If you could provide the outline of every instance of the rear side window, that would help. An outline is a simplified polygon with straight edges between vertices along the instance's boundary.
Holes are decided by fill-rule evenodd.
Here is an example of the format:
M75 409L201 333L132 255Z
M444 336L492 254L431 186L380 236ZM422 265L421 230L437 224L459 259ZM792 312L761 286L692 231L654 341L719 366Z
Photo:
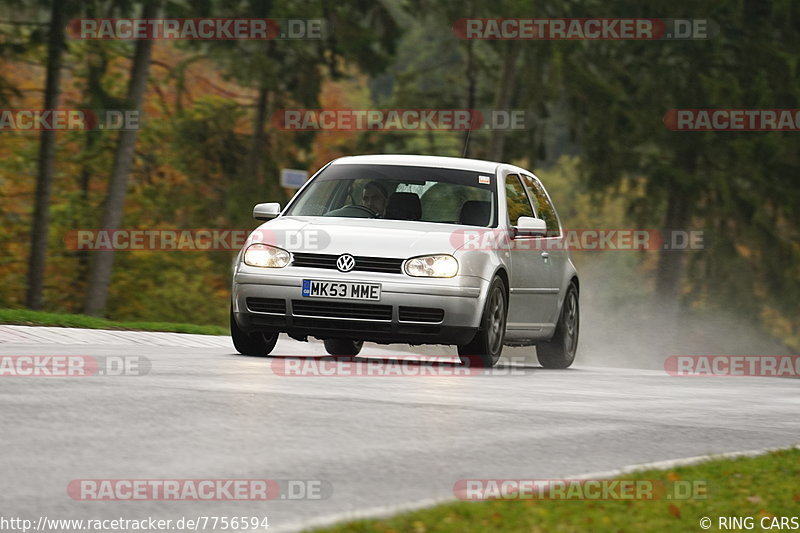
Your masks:
M421 198L422 212L425 220L483 226L491 224L492 203L493 197L492 192L472 187L465 187L448 183L436 183L427 188ZM478 211L483 212L482 217Z
M535 204L538 218L545 220L547 229L547 236L556 236L560 235L560 229L558 219L553 204L549 199L542 184L536 179L530 176L523 175L522 179L529 194L531 199Z
M508 215L511 225L516 226L519 217L524 216L532 217L535 216L525 191L517 174L507 175L505 182L506 198Z

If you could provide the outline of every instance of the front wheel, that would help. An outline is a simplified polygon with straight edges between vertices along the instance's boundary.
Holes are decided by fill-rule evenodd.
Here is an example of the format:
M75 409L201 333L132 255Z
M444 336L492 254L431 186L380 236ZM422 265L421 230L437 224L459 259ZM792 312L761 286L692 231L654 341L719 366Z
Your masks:
M493 367L499 360L502 350L506 327L507 305L505 285L501 279L495 277L490 287L479 330L471 342L465 345L458 345L458 354L463 364L473 367Z
M271 334L261 332L247 333L239 328L231 309L230 318L230 328L232 341L236 350L243 355L264 357L270 354L276 345L279 335L278 331Z
M572 282L568 288L554 335L551 340L537 345L537 356L540 363L545 369L566 369L573 363L577 349L579 328L579 315L578 292L576 287Z
M332 339L324 339L324 346L328 354L332 356L345 357L352 357L359 354L363 346L363 341L358 341L347 339Z

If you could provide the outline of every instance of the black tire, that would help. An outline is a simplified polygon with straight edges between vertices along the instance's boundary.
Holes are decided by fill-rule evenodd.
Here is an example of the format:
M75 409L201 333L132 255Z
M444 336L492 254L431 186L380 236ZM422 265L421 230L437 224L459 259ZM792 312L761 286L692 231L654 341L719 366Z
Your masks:
M495 278L490 286L479 330L471 342L465 345L458 345L458 353L462 363L471 367L488 368L493 367L499 360L503 347L506 326L507 310L507 295L505 286L501 278Z
M232 341L236 350L243 355L265 357L271 353L275 346L279 337L279 333L275 332L271 334L261 332L247 333L240 329L231 310L230 317L230 328Z
M360 352L363 346L363 341L358 341L347 339L324 339L324 345L326 350L329 355L339 357L350 357L357 356Z
M580 318L579 313L578 293L576 285L572 282L568 287L554 335L551 340L537 345L537 356L540 364L546 369L565 369L573 364L577 350Z

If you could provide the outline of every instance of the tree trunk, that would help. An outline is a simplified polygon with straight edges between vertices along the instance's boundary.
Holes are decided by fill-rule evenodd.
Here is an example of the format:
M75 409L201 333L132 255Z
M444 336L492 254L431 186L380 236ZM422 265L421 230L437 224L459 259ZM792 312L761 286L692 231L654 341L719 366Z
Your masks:
M680 283L682 278L685 252L677 251L662 250L658 262L656 276L656 293L660 300L666 303L677 302L680 290ZM688 207L686 203L686 195L676 189L671 189L669 194L664 226L668 236L670 230L685 230L688 222Z
M102 86L102 81L107 71L108 61L102 46L97 46L97 41L89 41L89 51L87 55L87 82L84 97L84 101L89 109L109 109L108 105L111 99ZM79 180L80 198L85 210L90 209L89 194L92 175L92 164L91 157L97 144L98 132L87 132L84 142L84 153L90 156L84 159ZM85 290L89 273L91 252L87 250L78 250L77 254L78 266L76 284L81 290ZM86 15L91 18L97 16L94 3L88 3ZM83 224L87 219L82 210L80 220ZM113 104L112 109L118 106Z
M505 51L501 75L498 84L494 105L494 110L503 111L509 111L515 87L517 74L517 60L520 48L517 43L508 43L514 45L506 46ZM494 161L502 161L504 157L504 147L507 129L492 129L490 138L488 159Z
M255 115L253 119L253 127L250 139L250 144L244 168L244 175L239 177L243 194L243 198L252 203L254 197L259 201L266 197L267 191L272 189L271 183L265 187L264 164L264 155L266 140L266 125L268 113L270 90L268 80L262 79L259 83ZM266 18L270 16L272 7L272 1L252 0L251 4L254 15L259 18ZM262 51L264 57L270 57L272 50L272 43L268 40L263 42ZM241 216L238 197L234 201L236 213L232 213L231 220L239 220Z
M89 270L90 251L86 250L78 250L77 255L78 265L76 283L78 287L83 287L86 282ZM88 161L83 163L83 167L81 171L79 182L81 203L85 206L89 206L89 195L91 176L90 164ZM87 132L84 142L84 153L92 153L97 137L90 132ZM80 220L84 220L83 215Z
M132 164L137 131L133 129L120 131L115 152L106 201L101 225L101 229L109 232L119 229L122 221L129 174ZM113 265L114 251L110 250L96 254L90 273L85 312L91 315L101 315L106 307ZM129 109L140 112L147 83L153 40L139 40L136 44L127 97ZM142 18L154 18L157 11L157 1L148 1L143 8Z
M256 112L253 123L253 129L251 137L251 143L247 160L245 179L254 180L258 187L258 193L263 194L264 177L263 172L263 154L265 142L265 125L267 117L267 109L269 90L263 86L259 88L256 106Z
M656 295L659 301L669 309L677 310L679 304L680 286L683 275L686 253L678 250L673 251L662 250L659 257L656 274ZM687 232L690 219L690 207L689 203L693 197L693 193L675 182L669 189L664 224L664 229L668 232L678 230ZM696 173L696 150L694 146L685 146L679 154L678 165L687 176Z
M55 157L56 131L43 130L40 135L38 170L35 197L34 215L31 236L26 304L30 309L40 309L42 305L42 296L44 282L49 223L49 205L54 171ZM48 53L46 69L46 83L44 105L45 110L58 108L60 74L64 44L64 29L66 22L66 1L53 0L48 42Z
M253 127L250 137L250 142L245 160L239 173L235 176L232 184L227 191L227 199L228 219L238 227L242 224L248 224L251 219L250 213L254 203L266 201L279 201L274 191L279 187L271 182L267 183L264 171L264 154L268 149L266 130L266 123L269 110L269 100L270 92L265 86L261 86L258 91L255 114L252 123Z
M465 75L467 79L467 109L473 111L476 100L476 82L473 40L469 40L466 44L467 50L467 62L465 70ZM466 130L463 135L463 140L462 157L469 157L469 143L471 130Z

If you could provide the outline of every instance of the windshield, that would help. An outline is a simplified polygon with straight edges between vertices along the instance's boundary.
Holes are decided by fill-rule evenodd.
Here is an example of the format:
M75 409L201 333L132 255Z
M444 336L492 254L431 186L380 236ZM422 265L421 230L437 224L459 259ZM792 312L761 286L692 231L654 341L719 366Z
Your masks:
M495 176L472 171L412 166L339 164L330 166L323 170L292 204L287 214L297 216L316 216L358 218L374 218L458 224L487 227L495 227L497 218Z

